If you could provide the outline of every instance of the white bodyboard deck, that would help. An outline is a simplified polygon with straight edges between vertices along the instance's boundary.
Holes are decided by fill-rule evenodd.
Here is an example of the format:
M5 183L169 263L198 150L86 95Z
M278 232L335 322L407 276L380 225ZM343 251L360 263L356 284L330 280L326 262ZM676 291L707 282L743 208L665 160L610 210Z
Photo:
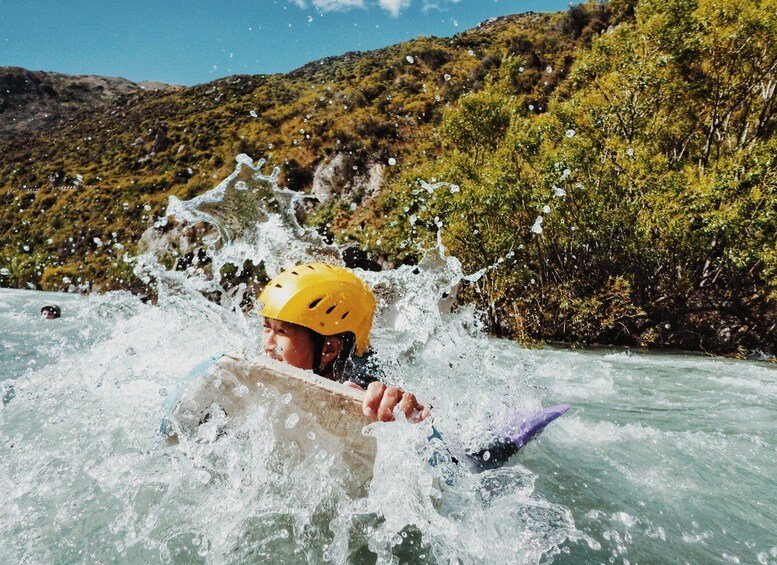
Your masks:
M226 429L250 416L259 404L269 402L275 406L273 422L268 423L277 431L275 436L283 436L302 445L309 443L310 430L315 429L320 440L330 445L336 443L343 452L343 456L361 464L372 465L377 444L374 438L364 435L363 428L371 421L361 412L364 392L314 374L265 357L248 360L231 353L223 356L181 395L170 418L175 424L175 432L196 435L196 430L206 421L211 425L221 417ZM289 417L300 418L300 425L288 425Z
M248 361L237 356L225 355L215 364L219 370L236 376L239 380L258 386L263 385L272 387L282 394L291 394L291 401L296 407L309 413L324 430L335 436L349 438L355 435L362 436L361 431L370 421L364 414L361 407L365 392L320 376L310 371L305 371L275 360L263 357Z

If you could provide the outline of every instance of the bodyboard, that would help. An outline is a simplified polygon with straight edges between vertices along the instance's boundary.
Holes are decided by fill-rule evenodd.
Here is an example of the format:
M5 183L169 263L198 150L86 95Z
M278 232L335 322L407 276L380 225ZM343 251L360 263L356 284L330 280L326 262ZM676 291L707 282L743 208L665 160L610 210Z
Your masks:
M328 433L336 437L349 438L353 436L362 436L361 430L371 421L363 414L362 403L365 393L341 383L324 378L310 371L301 370L279 361L264 357L249 361L233 355L225 355L215 364L218 370L235 376L241 381L250 383L258 387L264 386L273 387L280 395L291 394L290 402L299 409L306 412Z
M202 438L202 428L208 427L212 433L211 440L215 440L220 433L229 433L229 428L250 416L260 403L272 403L272 425L276 438L295 443L305 449L315 444L337 448L351 467L372 467L376 450L376 439L363 433L363 428L372 421L361 411L364 392L272 359L264 357L248 360L234 354L226 354L221 357L181 393L167 419L172 425L166 435L174 441L181 434Z

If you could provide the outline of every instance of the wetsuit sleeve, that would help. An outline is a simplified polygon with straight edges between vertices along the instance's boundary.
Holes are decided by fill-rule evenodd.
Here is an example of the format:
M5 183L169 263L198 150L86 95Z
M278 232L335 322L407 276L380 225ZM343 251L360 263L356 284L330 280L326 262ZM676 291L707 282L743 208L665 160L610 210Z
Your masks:
M369 350L362 356L349 359L344 368L340 382L350 381L365 389L370 383L383 380L385 373L382 369L376 355L373 350Z

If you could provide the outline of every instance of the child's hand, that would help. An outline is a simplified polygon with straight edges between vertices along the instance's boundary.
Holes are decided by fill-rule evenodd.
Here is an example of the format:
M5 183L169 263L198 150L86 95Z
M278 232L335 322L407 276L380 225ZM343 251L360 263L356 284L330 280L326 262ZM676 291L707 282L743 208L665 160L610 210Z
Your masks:
M374 421L381 421L386 422L395 420L393 413L396 407L403 412L408 420L414 423L422 422L429 415L430 407L418 403L415 396L396 387L391 387L377 381L369 384L363 403L363 413ZM353 386L360 388L357 384Z

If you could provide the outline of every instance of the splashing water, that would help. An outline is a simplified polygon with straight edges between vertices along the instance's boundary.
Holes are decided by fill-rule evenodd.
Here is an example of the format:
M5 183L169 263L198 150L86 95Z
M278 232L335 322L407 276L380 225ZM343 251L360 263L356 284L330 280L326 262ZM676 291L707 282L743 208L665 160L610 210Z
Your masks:
M255 318L242 314L240 296L222 274L226 265L260 264L269 277L295 262L321 260L343 264L341 250L298 224L294 213L306 197L277 187L276 172L265 176L249 158L240 156L235 172L210 192L185 202L171 198L168 214L136 263L137 273L158 284L158 304L152 305L124 292L82 297L22 291L0 292L0 487L0 563L101 561L187 563L287 562L472 563L732 561L771 563L777 559L775 497L770 481L777 459L774 404L777 399L777 371L769 365L672 356L651 356L597 352L529 351L485 335L471 309L449 310L458 285L465 280L459 262L438 245L420 265L379 272L358 271L374 288L380 305L372 340L390 382L403 386L434 406L434 424L448 443L472 448L489 444L496 423L511 411L568 401L574 408L502 468L475 474L453 463L440 440L428 441L430 424L390 423L367 427L379 445L371 481L365 482L343 463L342 453L290 397L268 399L225 435L217 434L218 414L196 435L169 446L158 433L166 399L173 388L189 384L181 377L206 356L223 351L256 352L259 334ZM193 230L205 240L204 254L191 253L174 268L164 268L162 256L183 248L179 238ZM62 305L63 317L51 322L37 318L40 304L53 300ZM210 292L222 296L218 303L203 297Z

